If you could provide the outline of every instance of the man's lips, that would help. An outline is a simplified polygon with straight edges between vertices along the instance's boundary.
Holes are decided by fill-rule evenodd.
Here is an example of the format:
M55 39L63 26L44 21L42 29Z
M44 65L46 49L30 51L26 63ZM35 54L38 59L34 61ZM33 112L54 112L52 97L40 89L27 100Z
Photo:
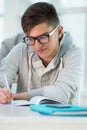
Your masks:
M42 53L47 49L45 48L41 48L43 49L38 49L37 52Z

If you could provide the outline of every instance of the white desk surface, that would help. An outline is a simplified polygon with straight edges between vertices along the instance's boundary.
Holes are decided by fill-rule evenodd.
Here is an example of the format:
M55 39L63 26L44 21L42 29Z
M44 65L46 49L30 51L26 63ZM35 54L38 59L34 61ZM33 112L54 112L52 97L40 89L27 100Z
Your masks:
M32 112L29 108L29 107L10 106L0 106L0 130L87 130L87 117L57 117L59 116L55 117L49 116L38 114L40 113Z

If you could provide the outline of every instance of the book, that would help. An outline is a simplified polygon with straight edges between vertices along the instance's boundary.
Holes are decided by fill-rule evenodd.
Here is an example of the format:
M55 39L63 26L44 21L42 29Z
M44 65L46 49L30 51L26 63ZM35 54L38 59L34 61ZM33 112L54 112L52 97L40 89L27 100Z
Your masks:
M14 100L10 103L9 104L5 104L4 105L8 105L21 106L25 106L33 104L61 104L63 103L59 102L58 101L51 98L40 96L36 96L32 98L28 101L29 100ZM2 104L0 104L2 105L4 104Z
M40 112L38 113L47 115L56 116L87 116L87 108L79 106L69 105L69 107L58 107L57 105L57 107L49 105L50 104L39 104L37 105L30 105L30 110L31 110L35 112Z

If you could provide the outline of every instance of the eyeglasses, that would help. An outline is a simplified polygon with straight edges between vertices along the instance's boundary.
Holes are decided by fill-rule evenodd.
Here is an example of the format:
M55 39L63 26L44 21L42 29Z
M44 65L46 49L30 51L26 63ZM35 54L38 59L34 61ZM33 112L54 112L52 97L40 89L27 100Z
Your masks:
M24 43L25 43L32 46L33 45L34 45L36 40L41 44L45 44L49 42L49 37L53 35L56 30L58 29L59 25L58 26L53 29L53 30L46 34L38 36L39 37L23 37L23 39Z

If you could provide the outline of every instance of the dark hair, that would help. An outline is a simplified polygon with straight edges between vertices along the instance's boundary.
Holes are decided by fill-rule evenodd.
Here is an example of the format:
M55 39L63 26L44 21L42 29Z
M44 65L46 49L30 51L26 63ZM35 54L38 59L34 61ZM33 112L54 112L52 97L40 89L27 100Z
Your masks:
M54 27L58 25L59 24L59 20L56 10L52 4L45 2L37 2L39 3L35 3L30 6L25 12L22 17L21 21L22 27L25 33L29 31L29 30L35 26L44 22L46 22L49 26L53 26Z

